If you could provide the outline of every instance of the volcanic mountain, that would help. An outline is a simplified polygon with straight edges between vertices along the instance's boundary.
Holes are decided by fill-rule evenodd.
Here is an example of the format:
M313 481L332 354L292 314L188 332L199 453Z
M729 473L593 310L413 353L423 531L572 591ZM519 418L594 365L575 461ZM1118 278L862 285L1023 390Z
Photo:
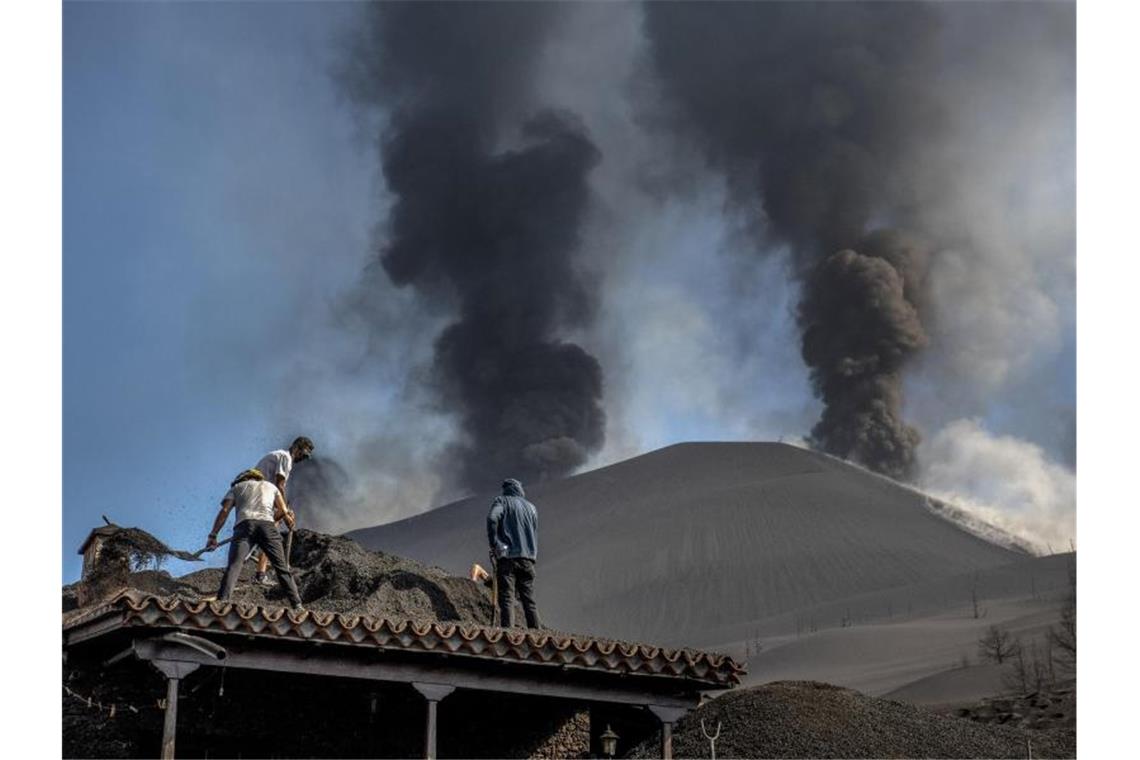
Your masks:
M616 637L692 646L723 646L725 650L761 648L760 639L842 628L865 622L936 614L977 601L980 587L992 598L1001 581L1011 588L1030 583L1025 573L1008 570L1041 562L1008 542L989 541L947 518L937 503L916 491L832 457L780 443L690 443L675 445L587 473L526 488L539 513L539 556L536 587L540 610L547 624L561 629L593 631ZM365 546L410 557L464 575L475 561L487 564L485 518L493 491L406 519L348 534ZM1063 566L1056 562L1038 573L1038 592L1048 584L1063 585ZM883 689L901 683L896 679L881 684Z

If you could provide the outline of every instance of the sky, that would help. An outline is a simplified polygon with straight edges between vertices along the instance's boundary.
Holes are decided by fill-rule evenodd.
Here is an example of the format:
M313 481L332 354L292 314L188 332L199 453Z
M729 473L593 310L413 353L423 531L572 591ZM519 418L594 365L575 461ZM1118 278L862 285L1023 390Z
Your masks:
M358 3L68 3L63 17L63 355L64 359L63 576L79 576L78 546L101 517L144 528L177 548L199 549L232 475L302 433L350 473L342 504L301 521L325 530L348 530L414 514L471 492L439 466L457 432L457 410L441 404L429 375L435 340L452 318L454 305L392 282L377 260L393 203L377 135L391 115L384 103L366 107L346 93L342 69L362 22ZM646 44L639 6L584 5L558 15L534 60L533 89L546 104L574 112L602 156L588 175L591 197L574 256L592 275L593 316L562 334L596 356L604 373L605 438L578 468L587 469L683 440L804 440L821 411L801 358L795 311L800 294L789 248L773 243L758 255L724 178L647 125L642 103ZM1058 549L1074 535L1075 459L1074 131L1071 83L1036 74L1051 68L1004 58L995 65L1010 75L985 91L952 94L972 107L944 151L962 170L945 179L968 187L927 214L932 228L978 219L976 240L940 251L933 276L931 346L905 373L906 415L924 431L916 484ZM492 492L501 475L489 472L485 491ZM1032 37L1011 49L1033 49Z

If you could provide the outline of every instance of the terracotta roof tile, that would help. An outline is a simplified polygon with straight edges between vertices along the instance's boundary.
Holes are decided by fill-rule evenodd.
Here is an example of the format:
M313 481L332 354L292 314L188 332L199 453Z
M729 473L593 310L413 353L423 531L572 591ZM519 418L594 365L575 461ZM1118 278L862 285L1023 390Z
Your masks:
M549 664L639 675L662 676L701 682L707 688L728 687L738 684L745 668L727 656L691 650L665 648L643 644L632 644L541 630L506 629L465 623L398 621L312 610L297 613L287 609L232 602L194 601L177 597L160 597L125 589L101 604L64 615L63 628L66 633L94 621L118 616L120 626L173 626L213 632L250 634L285 639L328 642L411 651L435 652L537 664Z

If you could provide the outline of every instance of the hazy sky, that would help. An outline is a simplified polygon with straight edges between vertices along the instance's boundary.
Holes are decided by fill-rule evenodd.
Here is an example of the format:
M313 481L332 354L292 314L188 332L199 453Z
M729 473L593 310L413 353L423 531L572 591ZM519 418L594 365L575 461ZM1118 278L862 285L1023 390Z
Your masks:
M232 475L302 432L356 476L347 507L308 521L329 531L362 527L426 509L460 494L438 470L438 457L454 434L455 418L426 393L422 370L449 315L389 282L374 258L388 205L375 138L385 113L350 104L335 76L363 5L325 3L68 3L64 13L64 577L79 574L78 545L103 514L191 550L199 547ZM745 223L728 212L724 181L711 172L696 172L639 118L643 41L639 6L585 5L568 10L545 45L536 77L548 105L576 112L602 155L590 178L593 196L578 255L596 274L597 315L571 337L599 358L605 377L606 442L585 468L683 440L802 439L820 414L800 356L794 313L797 295L786 250L746 257ZM1009 227L986 223L985 243L1001 253L972 259L968 246L941 256L934 289L940 316L931 352L906 375L907 414L923 431L926 463L918 482L1056 542L1071 534L1075 437L1074 336L1072 91L1044 74L1067 61L1064 51L1046 65L1002 60L1009 83L969 98L978 124L949 153L977 143L977 165L961 172L984 189L971 198L1001 197L1001 207L953 208L953 214L1012 219ZM988 266L987 289L967 274ZM987 175L1010 171L1000 187ZM996 156L1029 156L1003 164ZM488 474L489 492L502 474Z

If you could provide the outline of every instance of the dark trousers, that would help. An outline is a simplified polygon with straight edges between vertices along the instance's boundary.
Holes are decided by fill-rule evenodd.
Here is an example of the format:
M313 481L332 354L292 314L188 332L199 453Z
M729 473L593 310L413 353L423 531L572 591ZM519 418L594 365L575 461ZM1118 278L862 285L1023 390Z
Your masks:
M235 526L232 541L229 547L228 563L217 598L221 602L229 599L238 580L245 557L253 546L260 548L269 558L270 564L276 572L279 581L285 588L291 602L295 607L302 604L292 573L287 564L281 535L272 521L264 520L245 520Z
M500 625L504 627L514 627L513 617L514 597L516 593L523 608L528 628L539 628L540 626L533 590L535 575L535 564L533 560L522 558L502 558L497 560L496 567L498 586L500 618Z

